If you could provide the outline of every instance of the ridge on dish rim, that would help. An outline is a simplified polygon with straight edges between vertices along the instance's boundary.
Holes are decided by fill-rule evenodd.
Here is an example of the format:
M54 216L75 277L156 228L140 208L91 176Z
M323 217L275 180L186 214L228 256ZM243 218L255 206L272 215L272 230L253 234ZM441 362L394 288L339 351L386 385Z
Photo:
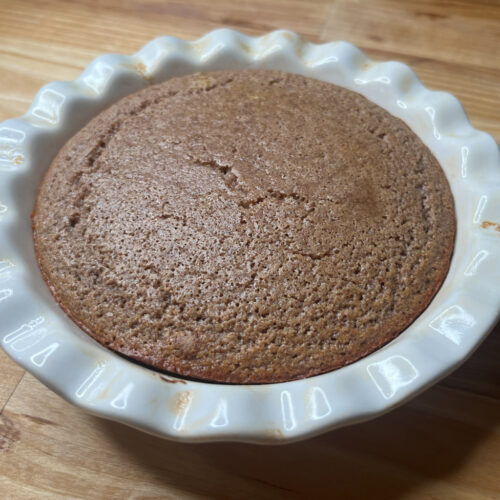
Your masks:
M155 38L133 56L105 55L97 57L74 82L51 82L40 89L25 116L0 123L0 340L7 354L51 389L78 406L90 412L166 438L184 441L242 441L258 443L279 443L297 440L382 414L424 390L461 364L487 335L500 316L500 155L493 137L472 127L458 100L450 94L427 90L408 66L398 62L373 62L354 46L345 42L311 44L292 32L279 30L254 38L229 29L219 29L191 42L171 37ZM172 77L200 71L244 68L266 68L298 73L343 86L360 93L407 123L437 157L449 181L456 202L457 232L455 249L447 279L427 309L398 338L366 357L338 370L303 380L276 384L239 386L189 381L161 374L131 362L105 349L80 330L59 308L42 279L34 256L29 218L41 177L62 144L100 111L125 95Z

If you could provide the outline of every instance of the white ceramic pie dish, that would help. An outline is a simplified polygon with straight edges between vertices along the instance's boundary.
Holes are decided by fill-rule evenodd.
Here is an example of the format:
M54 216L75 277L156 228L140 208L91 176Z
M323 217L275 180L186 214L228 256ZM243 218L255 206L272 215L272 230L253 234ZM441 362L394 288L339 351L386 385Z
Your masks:
M451 94L428 91L408 67L398 62L374 63L355 47L342 41L317 46L288 31L276 31L255 39L224 28L191 43L167 36L151 41L134 56L104 55L93 61L78 79L71 82L52 82L39 91L25 116L0 123L0 337L4 350L23 367L64 398L91 412L167 438L189 441L225 440L272 443L296 440L379 415L414 396L461 364L486 336L500 315L500 154L493 137L472 128L459 102ZM280 69L321 79L355 90L405 121L434 153L448 177L456 203L458 236L448 277L429 307L404 333L383 348L349 366L309 379L270 385L238 386L187 381L165 376L131 362L102 347L81 331L58 307L42 278L35 260L29 219L40 178L61 146L92 117L119 98L153 83L195 71L246 68Z

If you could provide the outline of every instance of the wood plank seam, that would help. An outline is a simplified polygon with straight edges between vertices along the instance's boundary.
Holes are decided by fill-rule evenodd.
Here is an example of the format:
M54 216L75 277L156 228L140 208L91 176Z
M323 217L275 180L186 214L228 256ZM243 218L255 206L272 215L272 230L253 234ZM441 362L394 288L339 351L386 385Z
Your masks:
M21 382L25 376L26 375L26 371L25 370L17 382L14 388L11 392L9 396L7 398L5 402L0 410L0 416L4 414L3 413L8 403L14 394L18 387Z

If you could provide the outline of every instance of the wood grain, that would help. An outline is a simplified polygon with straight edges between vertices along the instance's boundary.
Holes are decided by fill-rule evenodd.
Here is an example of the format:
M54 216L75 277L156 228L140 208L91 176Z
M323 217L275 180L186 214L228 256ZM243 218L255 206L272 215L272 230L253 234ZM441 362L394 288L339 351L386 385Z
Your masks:
M0 378L0 415L3 409L6 405L10 397L13 393L24 374L24 370L12 361L8 357L2 349L0 349L0 364L2 376Z
M400 60L409 64L427 87L450 92L457 96L464 106L474 126L490 133L499 141L500 137L499 103L500 85L500 60L494 47L500 47L500 2L494 0L477 2L469 1L440 2L428 0L405 2L394 0L381 0L366 2L335 0L322 34L323 39L346 39L358 46L374 59L383 60Z
M297 444L271 448L236 444L187 445L163 441L132 429L85 414L58 397L0 352L0 498L271 498L500 499L500 327L496 328L474 355L455 373L401 408L371 422L344 429ZM278 28L290 28L317 42L343 38L358 45L375 59L400 59L410 64L427 86L452 92L461 100L474 125L500 138L499 100L500 90L500 3L494 0L423 0L408 2L393 0L358 1L338 0L262 0L235 2L224 0L165 1L161 0L81 0L70 2L51 0L0 0L0 120L23 114L39 87L51 80L74 79L95 56L107 52L133 53L151 38L166 34L192 39L215 27L230 26L253 35Z
M269 447L235 444L190 445L163 441L126 427L87 415L62 400L27 374L10 400L3 417L8 423L9 449L2 455L2 470L4 477L0 482L0 491L29 493L38 497L44 494L68 494L83 499L90 490L94 498L153 497L166 494L173 497L279 498L332 498L333 487L337 498L478 499L494 498L499 491L495 476L500 466L499 456L500 436L498 426L500 411L498 400L477 396L471 393L437 386L403 407L371 422L333 432L305 442L281 447Z

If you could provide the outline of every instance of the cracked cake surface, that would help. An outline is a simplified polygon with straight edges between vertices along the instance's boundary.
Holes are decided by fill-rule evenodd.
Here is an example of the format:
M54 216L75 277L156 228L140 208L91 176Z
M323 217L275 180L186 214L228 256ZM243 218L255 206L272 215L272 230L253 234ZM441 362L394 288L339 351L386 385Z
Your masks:
M112 350L156 368L189 377L231 383L271 383L302 378L339 368L373 352L403 331L429 303L447 274L454 241L455 221L452 195L440 165L419 138L401 121L358 94L328 83L278 71L246 70L197 74L173 79L124 98L93 119L62 148L42 180L32 220L36 254L42 274L61 307L84 331Z

